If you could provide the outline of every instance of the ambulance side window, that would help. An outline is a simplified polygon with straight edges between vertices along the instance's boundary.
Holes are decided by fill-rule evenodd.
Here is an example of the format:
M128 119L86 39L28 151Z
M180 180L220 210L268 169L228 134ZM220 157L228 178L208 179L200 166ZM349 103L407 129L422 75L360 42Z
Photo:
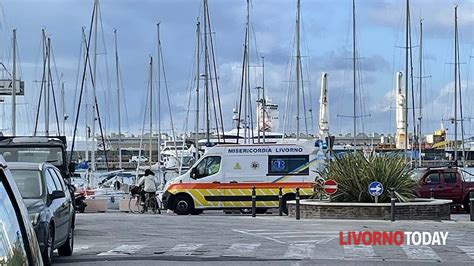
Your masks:
M273 156L269 156L268 173L270 175L279 175L283 174L292 175L309 175L309 167L307 167L309 162L309 155L279 155Z
M203 158L195 168L195 172L196 174L195 178L198 179L212 175L216 174L220 171L221 161L221 157L219 156L208 156L210 157Z

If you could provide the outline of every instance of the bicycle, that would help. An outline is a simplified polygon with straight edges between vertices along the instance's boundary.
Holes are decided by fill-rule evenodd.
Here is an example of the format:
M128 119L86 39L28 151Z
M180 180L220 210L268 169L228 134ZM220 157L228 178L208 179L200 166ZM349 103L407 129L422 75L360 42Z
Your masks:
M155 193L153 197L150 197L151 194L150 193L146 193L145 196L145 202L143 206L142 213L147 213L149 209L150 210L151 210L153 214L157 214L155 213L161 214L162 203L158 196L160 196L159 195Z
M140 194L137 194L131 193L131 196L129 200L129 212L134 214L139 213L141 213L143 209L143 205L142 207L141 202Z
M159 196L159 194L155 194L155 196L150 198L150 194L148 193L145 194L145 200L144 204L142 204L141 197L141 187L140 189L136 188L137 189L131 189L131 196L129 200L129 209L130 213L136 214L137 213L147 213L150 209L155 215L156 213L161 214L161 210L163 209L163 204Z

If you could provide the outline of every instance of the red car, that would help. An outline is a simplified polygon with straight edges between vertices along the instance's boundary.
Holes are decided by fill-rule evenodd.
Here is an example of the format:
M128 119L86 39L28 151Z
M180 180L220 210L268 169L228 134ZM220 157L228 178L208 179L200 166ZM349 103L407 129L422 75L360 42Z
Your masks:
M459 170L456 168L449 168L430 168L415 172L414 178L418 180L418 186L415 191L415 195L421 198L429 198L432 196L438 199L445 199L452 200L455 205L463 205L465 210L469 211L469 192L474 190L474 182L469 182L465 181Z

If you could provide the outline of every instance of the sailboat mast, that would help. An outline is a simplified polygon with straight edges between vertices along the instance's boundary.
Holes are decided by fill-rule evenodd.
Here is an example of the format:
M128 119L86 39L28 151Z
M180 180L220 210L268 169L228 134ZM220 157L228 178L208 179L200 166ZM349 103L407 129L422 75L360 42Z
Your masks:
M262 128L263 134L262 138L263 144L265 144L265 140L266 124L266 112L267 110L265 92L265 57L262 57L262 100L261 104L262 108Z
M419 119L418 128L418 141L419 157L418 155L419 161L419 167L423 166L422 165L422 159L421 155L422 151L421 139L422 137L422 114L423 116L422 109L422 93L423 89L422 85L423 77L423 19L420 19L420 42L419 47L420 45L419 56L419 80L420 78L419 85L419 112L418 121Z
M457 6L455 6L455 20L454 41L454 80L455 78L454 87L454 135L455 133L454 139L455 137L454 144L454 159L457 164L458 157L457 136L458 123L457 114L457 108L458 80L458 49L457 20Z
M61 81L62 79L61 86L61 98L62 116L62 131L64 136L66 135L65 128L66 119L67 119L66 115L65 98L65 83L63 79L63 74L61 74Z
M92 171L95 172L96 168L96 159L95 155L96 149L96 138L95 140L96 126L97 113L96 106L96 87L97 81L96 77L97 77L96 73L97 69L97 45L98 23L99 1L100 0L95 0L94 6L95 10L94 15L95 15L94 24L94 45L93 68L93 75L92 79L93 81L92 106L93 115L92 128L92 148L91 155Z
M14 29L13 32L13 61L12 82L12 135L15 136L16 134L16 29Z
M153 58L154 57L150 56L149 71L149 158L149 162L151 166L152 156L152 141L153 133L152 135L153 130L152 126L153 118L153 81L152 77L153 73Z
M45 131L45 135L49 137L49 127L50 107L50 91L51 81L51 77L49 74L45 74L47 75L46 98L46 109L45 126L46 130ZM51 65L50 64L51 41L51 40L48 36L47 41L47 68L46 73L49 73Z
M250 133L250 127L252 127L249 120L250 102L250 78L249 80L250 66L249 60L250 58L249 54L250 36L250 5L249 0L247 0L246 11L247 11L246 18L246 35L245 50L244 54L246 57L245 63L246 62L245 69L246 67L245 86L245 113L244 118L245 116L244 141L246 143L250 143L250 138L254 139L253 138Z
M196 162L199 158L199 147L198 143L199 139L199 133L198 135L199 129L199 96L200 74L200 22L198 21L196 25L196 108L195 129L195 146L196 150L195 157Z
M356 39L356 27L355 6L355 0L353 0L353 13L352 19L353 25L352 26L353 41L352 45L353 51L352 64L353 62L353 136L354 148L354 152L356 152L357 146L357 128L356 97L357 97L356 92Z
M157 102L158 134L158 147L157 152L158 158L157 161L159 166L161 162L161 60L162 62L161 55L161 46L160 27L160 23L157 23L157 37L158 41L157 62L157 77L158 81L157 88Z
M301 16L300 18L301 13L300 6L300 0L297 0L297 8L296 29L296 97L297 101L296 106L296 122L297 126L296 131L297 134L296 139L299 140L300 134L300 84L301 68L300 70L301 64L300 43L300 22Z
M118 134L118 151L119 169L122 169L122 154L121 145L122 141L121 124L121 110L120 106L121 106L120 88L119 67L118 47L117 40L117 31L115 28L114 32L115 54L115 64L116 76L117 98L117 102Z
M86 111L84 116L85 132L85 161L88 162L89 160L89 141L90 133L88 124L89 122L88 117L89 105L87 101L88 97L87 92L88 92L87 88L87 84L86 79L87 81L87 76L88 75L84 74L84 89L85 107ZM87 63L88 57L87 44L87 40L84 27L82 27L82 40L84 43L84 65L88 64Z
M405 39L405 50L406 48L405 55L405 96L408 102L408 91L409 75L408 77L409 69L409 60L408 62L409 56L409 15L410 17L409 10L409 0L406 0L406 18ZM408 149L408 103L406 102L404 110L405 124L404 132L405 134L405 139L404 152L405 162L409 161L408 160L408 153L407 155Z
M457 49L457 62L459 66L458 67L458 84L459 92L460 112L461 140L462 160L462 167L466 166L466 157L465 146L464 139L465 141L464 134L464 121L463 110L462 89L461 80L460 61L459 42L459 38L458 29L456 29L456 35L458 36Z
M205 69L205 106L206 128L206 146L209 146L210 142L210 128L209 105L209 60L208 39L207 41L208 35L208 0L203 0L204 31L205 61L204 65Z

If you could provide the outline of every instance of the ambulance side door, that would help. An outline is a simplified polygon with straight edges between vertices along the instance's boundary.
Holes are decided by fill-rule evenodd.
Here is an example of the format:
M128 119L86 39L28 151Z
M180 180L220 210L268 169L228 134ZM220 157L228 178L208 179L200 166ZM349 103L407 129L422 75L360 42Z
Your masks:
M196 166L194 166L191 172L191 178L195 180L195 185L192 193L195 201L195 207L206 207L215 208L222 207L222 203L223 189L222 190L224 172L222 168L223 162L222 156L214 155L205 156Z
M267 155L253 155L244 154L246 155L234 156L227 156L226 161L225 170L226 174L224 183L225 185L223 201L224 206L228 208L247 208L251 206L251 199L252 187L262 183L267 183L269 179L267 176L267 167L266 165ZM262 190L258 189L258 193L262 194Z

